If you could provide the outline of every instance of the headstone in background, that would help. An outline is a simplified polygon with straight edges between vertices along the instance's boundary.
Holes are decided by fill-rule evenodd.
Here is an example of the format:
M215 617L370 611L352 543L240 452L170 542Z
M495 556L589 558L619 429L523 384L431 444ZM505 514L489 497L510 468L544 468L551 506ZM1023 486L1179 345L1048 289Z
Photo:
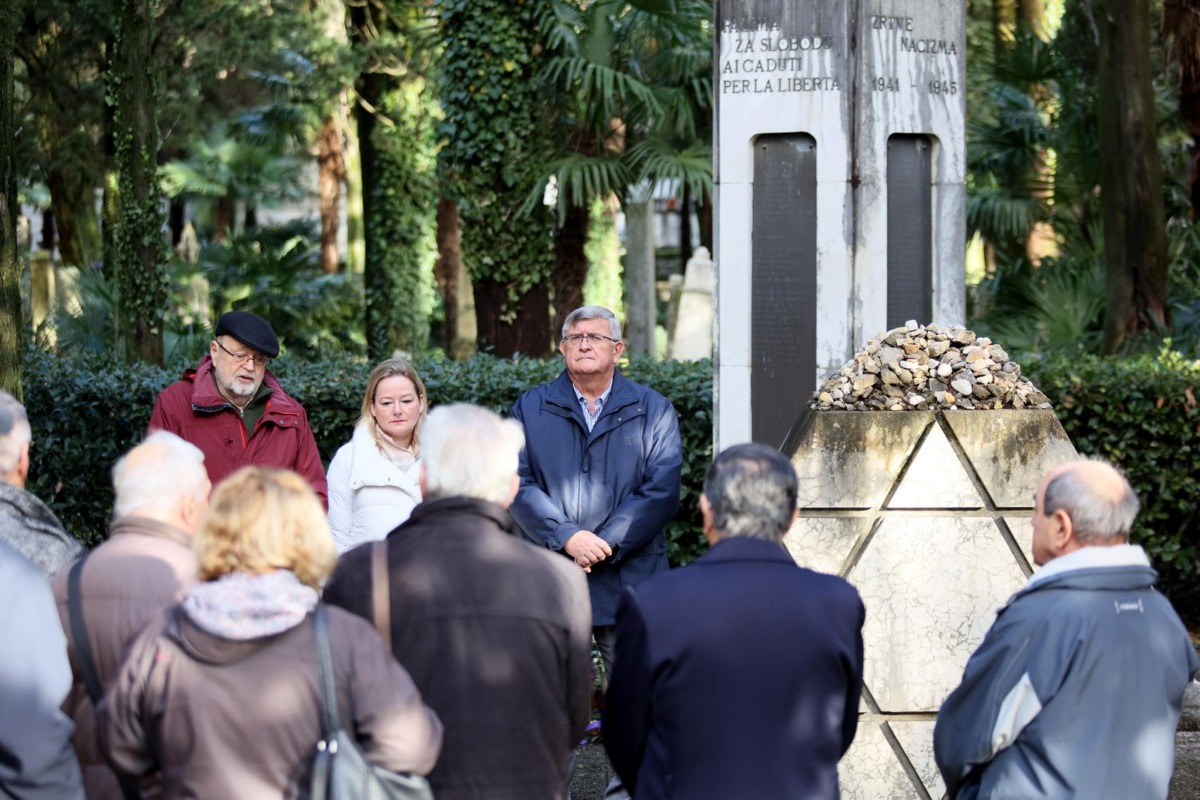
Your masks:
M962 324L965 310L965 10L959 0L719 0L717 6L715 224L716 252L716 411L718 448L751 439L779 445L792 426L796 405L873 334L910 319Z
M686 265L676 313L671 330L671 344L670 357L677 360L694 360L711 358L713 341L713 263L706 248L701 246L696 248Z

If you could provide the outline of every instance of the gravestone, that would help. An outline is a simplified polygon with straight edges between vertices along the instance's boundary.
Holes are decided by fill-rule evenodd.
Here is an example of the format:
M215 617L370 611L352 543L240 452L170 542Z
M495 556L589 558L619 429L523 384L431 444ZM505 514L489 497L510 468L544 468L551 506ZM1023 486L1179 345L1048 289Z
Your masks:
M718 448L751 439L778 445L790 429L798 399L807 397L821 377L840 366L868 336L911 319L961 324L965 308L965 14L962 0L718 0L715 71L716 423Z
M962 328L948 330L909 323L871 341L828 380L800 415L782 448L798 472L800 515L784 542L800 565L844 577L857 588L864 601L864 685L857 738L839 766L843 798L940 798L946 793L933 757L932 731L941 702L959 683L965 663L995 619L995 613L1032 573L1031 522L1037 485L1048 469L1078 457L1048 402L999 345Z
M676 313L672 321L669 357L678 360L692 360L711 358L713 341L713 263L706 248L699 246L686 264L684 278L680 291Z

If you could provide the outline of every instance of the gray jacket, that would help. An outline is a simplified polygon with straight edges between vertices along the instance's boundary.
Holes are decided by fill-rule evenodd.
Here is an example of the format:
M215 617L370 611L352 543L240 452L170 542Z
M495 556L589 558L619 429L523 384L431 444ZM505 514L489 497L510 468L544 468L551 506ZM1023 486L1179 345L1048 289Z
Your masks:
M0 797L24 800L84 800L78 764L70 743L73 724L59 708L72 684L65 639L56 615L48 579L8 546L0 544L0 652Z
M33 494L4 481L0 481L0 540L22 554L46 574L51 575L66 565L73 562L84 550L83 545L68 533L48 506Z
M1173 769L1175 736L1184 690L1200 665L1185 628L1167 600L1152 587L1157 575L1138 546L1087 547L1051 562L1008 602L966 667L961 685L947 698L939 714L934 735L935 755L951 798L1166 798Z

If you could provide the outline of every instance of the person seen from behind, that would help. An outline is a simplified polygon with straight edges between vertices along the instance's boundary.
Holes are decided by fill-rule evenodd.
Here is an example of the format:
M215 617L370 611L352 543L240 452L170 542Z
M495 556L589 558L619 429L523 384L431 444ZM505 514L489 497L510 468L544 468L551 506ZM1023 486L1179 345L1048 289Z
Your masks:
M962 681L941 706L934 731L934 754L951 799L974 800L1008 798L1129 798L1163 800L1168 797L1184 691L1200 665L1187 631L1167 599L1154 588L1157 576L1142 548L1127 541L1140 504L1130 484L1112 465L1096 459L1063 463L1043 476L1036 491L1031 550L1038 569L1004 607L965 668Z
M318 603L318 590L334 565L335 554L322 506L304 478L284 470L248 466L234 473L215 489L195 542L200 581L161 622L150 626L132 644L123 667L97 712L101 749L113 768L135 778L160 769L164 796L256 800L308 797L313 761L322 732L317 653L313 615ZM343 721L371 762L388 770L423 775L432 770L441 748L442 726L435 713L425 706L408 673L394 660L371 625L360 618L332 607L328 612L328 630Z

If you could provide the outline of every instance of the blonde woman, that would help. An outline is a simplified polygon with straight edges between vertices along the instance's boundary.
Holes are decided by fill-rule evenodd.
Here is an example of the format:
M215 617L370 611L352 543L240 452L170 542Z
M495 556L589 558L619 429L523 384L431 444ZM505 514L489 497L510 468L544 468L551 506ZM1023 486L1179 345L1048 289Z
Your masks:
M403 359L389 359L379 364L371 373L362 404L362 410L351 440L338 450L328 469L329 497L328 519L335 544L339 553L365 542L380 540L406 519L422 498L417 479L417 463L420 453L420 433L426 414L426 392L423 382L411 364Z
M335 555L322 506L304 478L285 470L245 466L217 486L194 543L200 581L161 622L152 624L132 643L125 662L97 712L100 746L112 767L135 778L161 771L163 798L197 797L260 800L307 797L321 724L317 650L312 616L318 602L318 590L335 564ZM335 608L328 608L328 630L343 722L372 762L392 771L427 774L437 761L443 728L435 713L425 706L415 685L367 621Z

